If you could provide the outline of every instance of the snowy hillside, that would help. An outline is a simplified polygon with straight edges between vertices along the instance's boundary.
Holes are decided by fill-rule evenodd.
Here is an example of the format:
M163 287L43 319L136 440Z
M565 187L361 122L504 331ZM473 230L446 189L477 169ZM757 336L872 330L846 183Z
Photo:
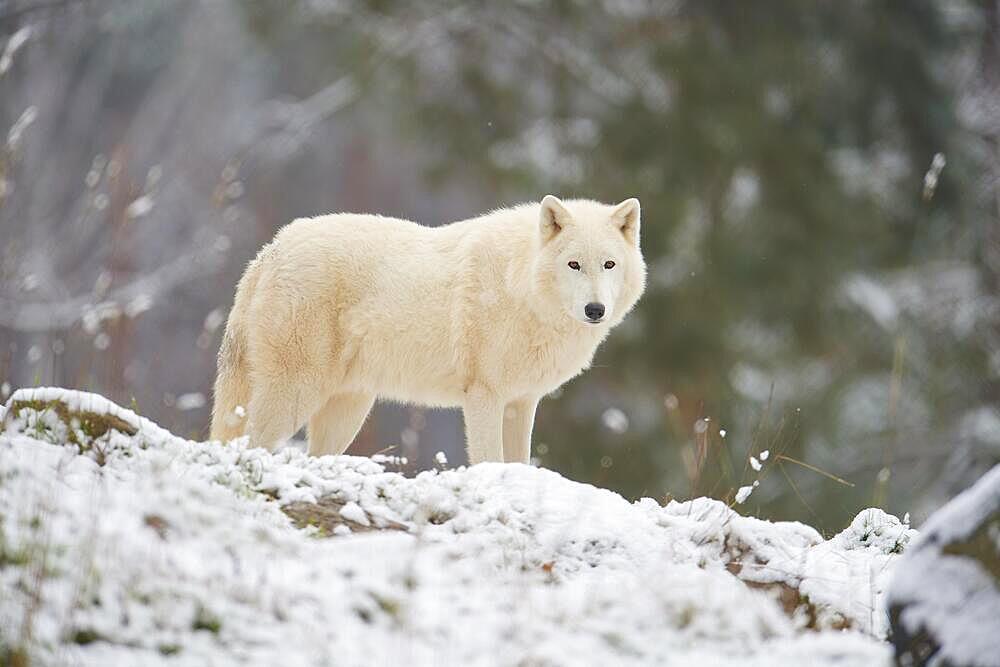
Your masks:
M55 389L16 392L8 402L0 444L0 659L26 652L35 664L134 665L584 665L722 665L883 664L889 661L882 593L895 560L915 533L879 510L865 510L844 532L827 541L806 525L748 519L710 498L662 506L649 498L632 504L614 493L570 481L552 472L515 464L488 464L403 478L370 460L348 456L312 459L289 449L274 455L237 444L191 443L95 395Z

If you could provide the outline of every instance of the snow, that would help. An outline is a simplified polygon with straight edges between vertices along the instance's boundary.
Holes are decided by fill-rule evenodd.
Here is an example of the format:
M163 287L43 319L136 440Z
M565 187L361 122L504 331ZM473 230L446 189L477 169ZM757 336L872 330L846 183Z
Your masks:
M109 335L104 332L100 332L94 337L93 344L96 349L101 350L107 350L110 346L111 340Z
M151 197L147 195L142 195L129 204L125 212L128 217L133 219L142 217L148 214L154 208L154 203Z
M193 392L183 394L177 397L176 402L176 408L181 411L186 411L203 408L206 404L206 397L201 392Z
M0 57L0 76L6 74L12 66L14 57L18 51L28 40L31 37L32 29L30 25L25 25L15 32L7 42Z
M204 330L208 332L215 332L225 321L226 314L220 307L212 310L206 315L203 326Z
M977 531L983 531L992 544L981 548L981 554L1000 553L1000 532L997 528L997 516L1000 511L1000 464L972 486L932 515L923 528L921 535L909 549L892 581L890 603L900 611L899 626L911 637L929 634L940 648L935 657L944 664L983 665L1000 665L1000 633L983 630L995 627L1000 614L1000 595L995 572L990 572L979 560L948 549L971 540Z
M857 549L875 549L886 554L902 552L918 533L909 527L907 522L903 521L876 508L869 508L859 513L847 528L830 541L846 551Z
M23 138L24 133L34 122L37 118L38 113L37 108L33 106L28 106L15 122L8 131L7 142L7 146L12 153L17 151Z
M892 292L883 285L869 277L861 274L856 274L849 277L845 282L843 288L845 296L858 307L863 310L878 324L886 330L892 330L896 327L900 314L900 308L893 296Z
M945 543L967 539L977 527L984 523L1000 504L1000 465L985 475L970 489L962 493L936 512L924 527L925 532L933 531L939 543Z
M122 315L120 305L112 301L105 301L100 303L86 306L81 315L81 319L85 332L96 335L104 321L114 321ZM95 292L102 292L110 286L111 273L102 272L95 285Z
M101 458L67 443L67 428L51 411L10 413L0 436L0 573L0 644L15 645L29 622L38 664L124 665L525 664L871 665L888 663L882 583L914 532L878 510L868 510L831 541L804 524L743 517L720 501L704 498L662 505L649 498L631 503L617 494L522 464L486 464L403 477L369 459L349 456L312 458L293 448L273 453L247 447L242 439L227 444L183 440L132 412L93 394L51 388L16 391L8 402L61 400L71 409L113 415L137 431L133 437L113 430L100 438ZM406 528L356 533L339 524L330 538L314 527L296 529L281 508L324 498L336 500L343 518L361 526ZM799 614L788 615L764 585L797 587L815 609L817 631Z
M605 410L602 415L602 422L607 429L617 434L623 434L629 429L629 419L625 412L618 408L611 407Z
M878 636L885 636L888 631L888 620L884 612L886 595L890 579L891 565L899 554L903 552L917 533L895 517L875 508L869 508L859 513L847 528L830 540L809 550L798 572L804 579L798 590L811 599L820 601L852 618L868 616L870 620L865 627ZM852 588L844 588L841 581L867 582ZM793 563L784 563L782 567L795 567Z
M340 513L344 518L359 524L366 526L370 525L367 515L362 507L357 502L351 501L344 506L340 511Z
M739 487L735 495L735 500L737 504L743 504L750 496L755 488L759 485L759 481L755 481L753 484Z
M125 315L130 318L134 318L143 313L151 309L154 303L152 297L147 294L138 294L125 305Z
M923 196L925 201L929 201L935 193L940 175L946 164L946 160L944 154L940 153L936 153L933 157L931 164L924 177L923 190Z

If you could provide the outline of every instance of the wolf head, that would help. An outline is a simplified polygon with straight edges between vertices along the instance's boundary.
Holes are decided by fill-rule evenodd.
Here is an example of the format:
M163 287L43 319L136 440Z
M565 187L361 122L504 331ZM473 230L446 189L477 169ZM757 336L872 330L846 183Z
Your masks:
M638 199L630 198L613 207L589 200L570 200L563 202L548 194L542 201L539 209L538 232L539 250L536 261L537 279L548 297L555 301L562 312L585 326L610 326L619 323L641 295L645 282L645 267L639 246L640 224L640 205Z

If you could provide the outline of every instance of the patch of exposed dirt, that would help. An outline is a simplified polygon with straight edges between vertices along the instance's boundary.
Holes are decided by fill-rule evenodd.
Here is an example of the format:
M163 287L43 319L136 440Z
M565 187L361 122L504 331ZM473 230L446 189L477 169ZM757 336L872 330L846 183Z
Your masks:
M337 526L346 526L353 532L365 532L386 530L409 531L408 527L404 524L379 517L368 516L368 525L344 517L341 512L346 503L329 497L319 499L316 503L301 501L285 504L281 510L292 519L294 525L298 528L316 527L322 537L335 536Z

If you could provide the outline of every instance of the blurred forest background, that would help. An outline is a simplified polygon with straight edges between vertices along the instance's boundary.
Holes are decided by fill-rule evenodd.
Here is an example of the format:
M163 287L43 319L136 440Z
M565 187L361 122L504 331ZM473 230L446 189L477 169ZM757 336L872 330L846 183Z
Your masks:
M643 204L643 247L650 269L649 289L635 312L599 352L592 370L540 405L534 448L540 464L632 497L732 496L735 488L761 481L741 510L777 519L806 519L829 533L868 504L920 518L1000 459L1000 5L996 0L844 0L840 2L685 0L574 0L498 3L394 3L377 0L0 0L0 381L10 387L52 384L101 392L186 436L206 435L215 355L236 282L245 264L279 227L295 217L338 211L377 212L436 225L552 193L617 201L636 195ZM391 451L431 468L440 449L454 465L463 461L460 414L380 404L350 453Z

